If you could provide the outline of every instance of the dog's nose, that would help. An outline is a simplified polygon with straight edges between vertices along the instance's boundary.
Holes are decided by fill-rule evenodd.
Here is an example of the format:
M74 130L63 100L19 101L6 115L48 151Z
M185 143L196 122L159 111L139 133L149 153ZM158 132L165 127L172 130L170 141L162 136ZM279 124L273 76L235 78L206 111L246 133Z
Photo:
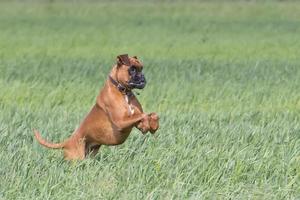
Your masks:
M143 81L145 80L145 76L142 74L140 74L139 77L140 80Z
M144 75L142 75L141 80L142 83L143 81L146 85L146 80Z
M135 77L134 79L137 80L143 80L144 79L144 75L142 73L138 73Z

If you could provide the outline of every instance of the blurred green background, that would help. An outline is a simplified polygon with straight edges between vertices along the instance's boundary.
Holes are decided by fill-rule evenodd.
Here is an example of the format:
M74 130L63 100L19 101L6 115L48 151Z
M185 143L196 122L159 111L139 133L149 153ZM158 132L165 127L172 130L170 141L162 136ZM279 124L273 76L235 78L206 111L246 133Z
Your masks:
M1 1L0 7L0 199L296 199L300 198L300 122L300 80L300 3L296 1L117 1ZM138 97L146 112L158 112L161 118L161 127L155 136L149 135L143 136L135 129L124 144L114 147L102 147L97 157L74 163L68 163L63 160L62 152L43 148L34 140L32 129L37 128L45 138L57 142L68 137L95 103L95 99L118 55L125 53L138 56L143 62L148 84Z

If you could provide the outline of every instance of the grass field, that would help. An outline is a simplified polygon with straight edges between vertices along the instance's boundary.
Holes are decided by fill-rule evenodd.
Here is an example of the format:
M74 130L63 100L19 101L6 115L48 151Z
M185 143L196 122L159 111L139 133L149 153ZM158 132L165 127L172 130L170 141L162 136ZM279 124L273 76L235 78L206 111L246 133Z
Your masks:
M149 3L136 1L132 2L101 3L89 2L65 3L28 1L24 3L18 2L0 2L0 199L194 199L300 199L300 24L300 2L237 2L221 3L195 2ZM67 138L94 104L96 96L117 56L124 53L138 56L144 63L148 84L138 97L146 112L159 112L162 126L155 136L149 134L144 136L135 129L124 144L114 147L102 147L97 157L74 163L64 162L62 151L45 149L34 140L32 129L37 128L45 138L57 142Z

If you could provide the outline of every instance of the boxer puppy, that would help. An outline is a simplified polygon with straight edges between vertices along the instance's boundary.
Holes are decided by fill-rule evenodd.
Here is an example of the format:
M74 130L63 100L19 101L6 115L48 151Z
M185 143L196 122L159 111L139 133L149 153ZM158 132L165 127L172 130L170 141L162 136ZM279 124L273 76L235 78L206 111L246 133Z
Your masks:
M112 69L104 86L97 97L96 102L92 109L85 118L80 125L68 139L61 143L51 143L43 139L38 131L34 130L37 141L42 145L49 148L64 150L64 156L66 160L84 159L88 154L96 155L101 145L118 145L123 143L129 135L133 127L137 128L144 134L149 131L153 134L159 127L159 118L156 113L144 114L142 107L132 91L132 89L143 89L146 84L146 80L142 71L143 70L143 66L136 56L130 57L126 54L117 56L117 63Z

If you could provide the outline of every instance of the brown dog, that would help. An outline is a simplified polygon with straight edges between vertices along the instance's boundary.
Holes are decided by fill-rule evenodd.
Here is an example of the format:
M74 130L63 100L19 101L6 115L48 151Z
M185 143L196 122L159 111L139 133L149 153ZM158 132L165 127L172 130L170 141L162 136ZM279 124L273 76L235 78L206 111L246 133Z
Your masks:
M159 128L159 119L157 113L145 114L139 102L131 90L136 88L139 89L143 89L146 83L146 81L142 72L143 66L141 62L135 57L130 57L126 54L117 57L117 64L113 67L107 80L106 81L104 86L97 98L96 103L92 109L77 129L70 138L63 142L58 144L50 143L43 139L38 131L35 131L35 136L39 143L49 148L64 148L64 156L66 160L79 159L83 159L89 154L95 155L98 151L101 145L115 145L122 144L128 137L133 127L138 128L143 133L149 132L153 133Z

